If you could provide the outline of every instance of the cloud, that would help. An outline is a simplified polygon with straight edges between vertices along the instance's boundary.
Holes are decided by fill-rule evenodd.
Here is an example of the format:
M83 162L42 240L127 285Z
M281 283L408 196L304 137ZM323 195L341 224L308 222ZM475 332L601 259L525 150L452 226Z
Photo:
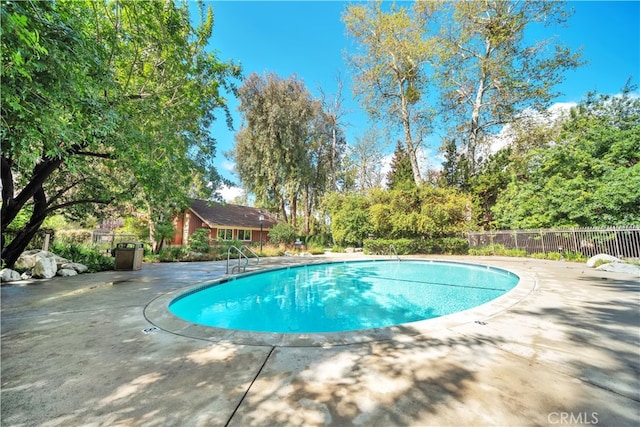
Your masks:
M223 184L221 188L216 191L222 196L222 197L225 202L229 203L233 202L236 198L244 195L244 191L242 188L233 186L234 187L230 187L224 184Z
M221 165L222 169L226 171L231 173L235 173L235 163L229 160L223 160Z
M521 117L524 117L531 122L541 124L554 122L561 118L568 113L570 109L576 107L578 103L572 102L558 102L550 106L547 110L548 114L543 114L532 108L527 108L521 113ZM489 154L493 154L504 148L512 143L516 135L514 129L510 124L505 124L497 134L489 136L490 142L488 150Z

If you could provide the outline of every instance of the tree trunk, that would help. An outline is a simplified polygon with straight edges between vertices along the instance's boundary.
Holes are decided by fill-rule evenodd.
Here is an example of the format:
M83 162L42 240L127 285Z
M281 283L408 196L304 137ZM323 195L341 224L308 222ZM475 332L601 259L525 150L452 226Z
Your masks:
M20 230L12 241L6 247L2 249L2 259L8 268L13 267L18 258L22 253L40 228L46 217L45 213L47 205L46 200L46 195L41 185L33 194L34 206L31 217L27 224Z
M415 147L412 138L411 131L410 114L408 108L406 97L402 95L401 104L402 121L405 135L405 142L409 159L412 169L414 181L417 186L422 185L422 180L417 159L417 147Z

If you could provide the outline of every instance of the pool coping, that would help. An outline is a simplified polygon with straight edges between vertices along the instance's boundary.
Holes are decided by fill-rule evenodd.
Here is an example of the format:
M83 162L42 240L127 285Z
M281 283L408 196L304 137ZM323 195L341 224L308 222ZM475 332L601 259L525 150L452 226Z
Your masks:
M488 302L464 311L425 320L379 328L340 332L294 333L257 332L200 325L182 319L174 315L169 309L170 303L180 296L184 296L208 287L230 282L244 277L269 271L302 267L306 265L337 264L348 262L365 262L370 261L391 262L377 258L366 258L358 260L323 260L288 266L264 266L255 271L202 282L163 294L149 302L144 309L144 315L147 321L156 327L171 334L213 342L225 342L242 345L280 347L330 347L396 339L426 335L474 322L481 323L509 309L523 300L535 290L537 286L534 274L514 268L500 268L481 263L474 263L458 261L445 261L427 258L402 258L402 261L440 262L479 266L506 271L519 277L519 283L508 292Z

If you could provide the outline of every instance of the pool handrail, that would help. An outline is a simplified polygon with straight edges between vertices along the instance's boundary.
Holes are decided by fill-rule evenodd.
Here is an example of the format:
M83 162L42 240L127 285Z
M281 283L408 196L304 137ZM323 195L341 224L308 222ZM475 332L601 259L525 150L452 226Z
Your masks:
M256 265L260 264L259 263L259 256L252 250L248 246L244 245L239 248L233 245L229 247L227 255L226 274L229 274L230 255L233 249L238 252L240 256L238 258L238 265L233 267L231 271L232 274L237 267L238 271L242 268L244 271L249 264L249 259L247 255L243 251L243 249L246 249L252 254L256 257ZM241 266L242 258L246 259L244 265Z
M399 262L401 260L398 255L395 246L392 244L390 244L389 248L390 252L389 254L391 257L391 251L393 251L393 253Z

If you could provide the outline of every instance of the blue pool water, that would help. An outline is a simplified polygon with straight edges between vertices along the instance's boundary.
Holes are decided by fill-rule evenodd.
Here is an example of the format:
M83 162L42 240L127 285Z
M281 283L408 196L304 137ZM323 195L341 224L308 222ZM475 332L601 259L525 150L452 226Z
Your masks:
M265 332L302 333L347 331L382 327L433 318L465 310L490 301L512 289L519 280L517 276L509 272L491 267L459 263L412 261L364 261L321 264L287 268L250 275L205 287L197 291L184 294L172 301L169 308L174 315L193 323L223 328Z

